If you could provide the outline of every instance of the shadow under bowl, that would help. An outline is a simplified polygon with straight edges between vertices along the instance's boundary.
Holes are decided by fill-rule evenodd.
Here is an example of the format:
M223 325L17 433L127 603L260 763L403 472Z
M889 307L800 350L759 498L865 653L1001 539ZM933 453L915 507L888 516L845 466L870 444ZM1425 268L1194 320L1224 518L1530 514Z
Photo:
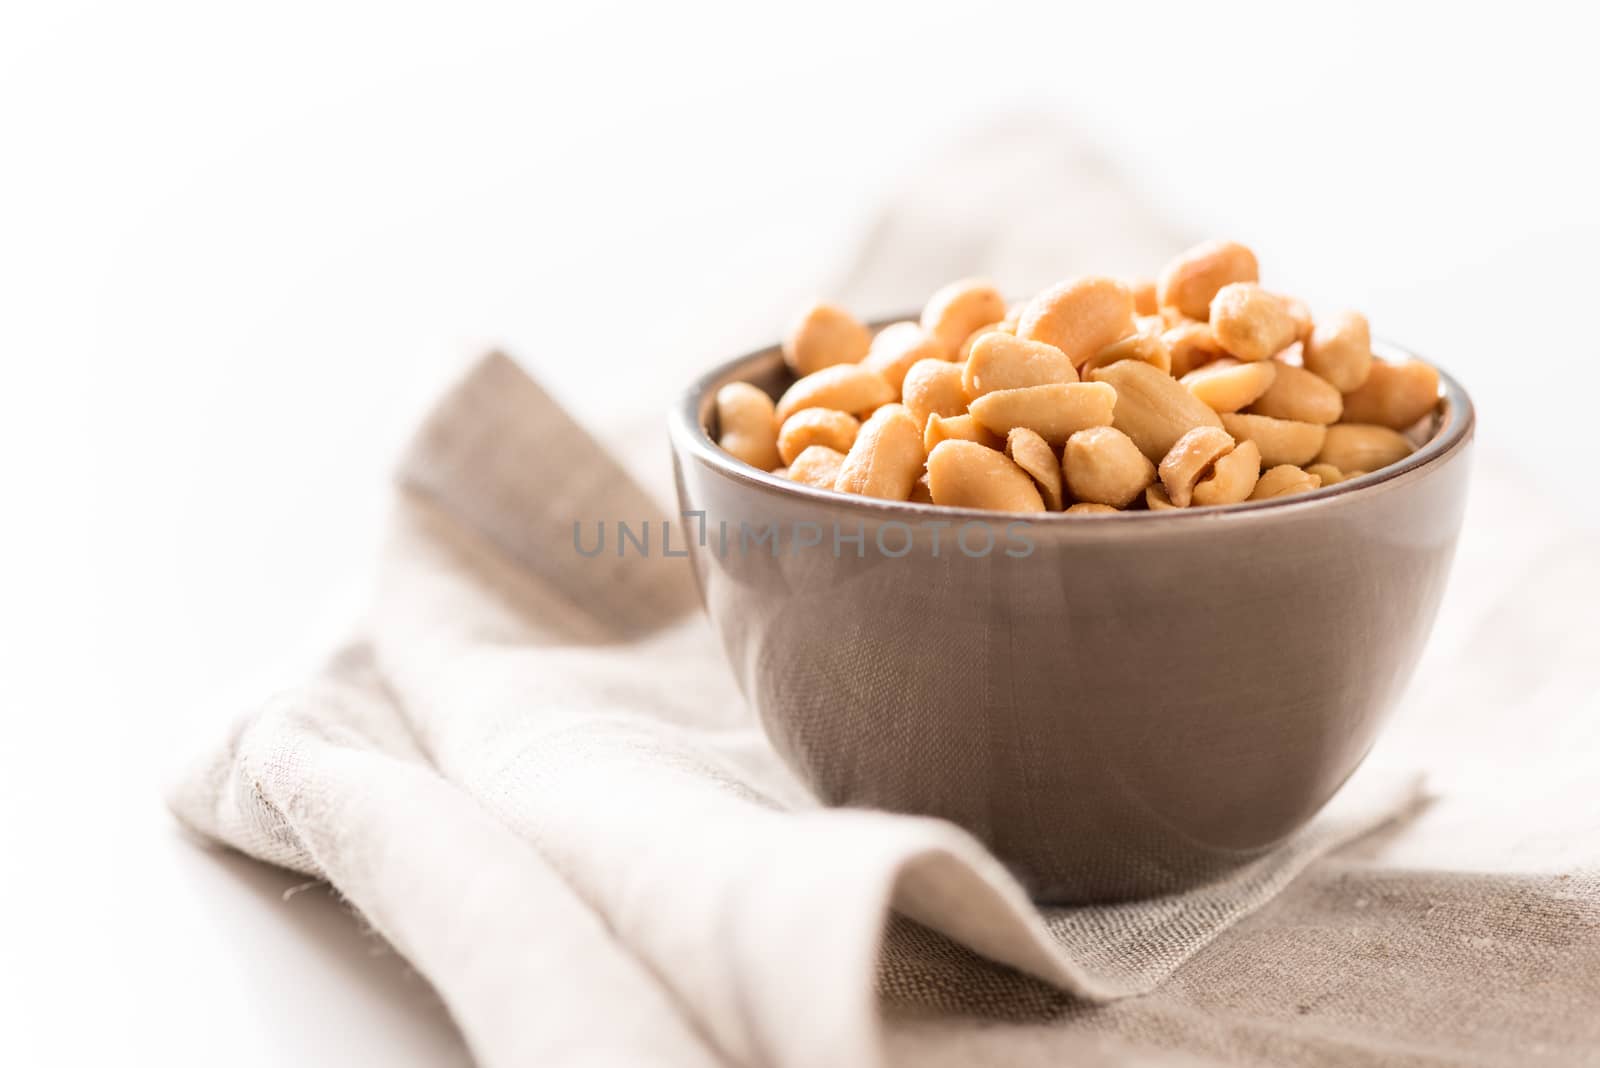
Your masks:
M876 500L807 487L747 466L714 445L714 396L724 383L748 380L777 395L791 379L774 347L726 363L694 382L671 416L671 436L681 508L693 562L708 613L741 687L780 755L825 803L942 817L975 834L1041 902L1083 903L1172 893L1214 878L1272 848L1309 821L1359 765L1415 667L1440 603L1463 515L1474 417L1466 391L1444 374L1441 399L1417 451L1398 464L1311 494L1222 508L1092 515L1013 515ZM1378 354L1395 360L1408 354L1380 344Z

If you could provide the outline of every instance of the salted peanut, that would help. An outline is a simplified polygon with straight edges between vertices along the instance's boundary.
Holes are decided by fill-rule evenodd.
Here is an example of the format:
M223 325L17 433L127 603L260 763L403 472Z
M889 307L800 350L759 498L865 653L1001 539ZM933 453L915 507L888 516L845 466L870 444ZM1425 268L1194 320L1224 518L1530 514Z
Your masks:
M1230 453L1234 447L1234 440L1220 427L1196 427L1181 436L1158 466L1158 473L1169 500L1175 506L1180 508L1189 506L1196 485L1218 460Z
M784 463L791 464L808 447L819 444L828 446L842 453L848 451L855 439L860 427L860 421L848 413L826 408L808 408L797 412L784 421L777 437L777 449Z
M1121 360L1130 359L1149 364L1168 374L1171 369L1171 351L1160 330L1139 327L1132 334L1102 349L1085 361L1080 370L1085 371L1098 367L1106 366Z
M726 452L751 465L768 472L781 464L778 444L778 425L773 402L764 391L749 383L735 382L722 387L715 396L719 433L718 443Z
M1210 310L1210 323L1218 344L1228 354L1246 361L1265 360L1295 342L1297 326L1282 298L1263 289L1258 284L1245 282L1224 286L1213 299Z
M1279 295L1296 327L1296 340L1303 344L1307 343L1314 328L1314 321L1309 307L1300 299L1287 296Z
M1305 467L1307 473L1318 476L1323 487L1332 486L1351 477L1344 474L1335 466L1325 463L1317 463Z
M1271 385L1250 407L1252 413L1294 421L1327 424L1337 421L1343 408L1343 400L1338 390L1317 375L1301 367L1280 363Z
M1248 499L1257 482L1261 466L1261 456L1258 446L1252 441L1247 440L1237 444L1232 451L1216 460L1211 474L1195 485L1191 500L1192 505L1202 507L1236 504Z
M983 337L990 334L1014 334L1015 324L1011 322L1002 321L988 324L977 329L963 342L956 356L956 362L964 362L969 359L974 345Z
M962 384L967 397L974 399L990 392L1056 383L1078 382L1079 376L1065 353L1048 343L1023 339L1005 333L995 332L979 338L973 347L962 372Z
M1005 442L1005 454L1033 479L1049 511L1061 511L1063 506L1062 468L1054 452L1045 440L1035 432L1025 427L1019 427L1010 431Z
M1306 368L1322 377L1342 393L1349 393L1361 387L1367 379L1373 363L1369 325L1365 317L1354 311L1344 311L1316 323L1304 339L1303 363Z
M791 480L819 488L832 489L837 479L840 470L846 458L844 453L824 445L812 445L807 448L789 465L788 476Z
M1186 251L1168 263L1158 279L1158 298L1160 305L1174 308L1188 318L1204 321L1208 319L1213 299L1221 288L1233 283L1259 281L1259 269L1255 255L1245 246L1229 241L1208 241Z
M967 337L982 326L1003 320L1007 313L1005 298L993 285L984 280L966 279L948 284L935 292L924 307L921 317L922 328L942 345L948 358L953 357Z
M1134 299L1127 287L1114 279L1097 276L1084 276L1066 280L1040 293L1027 303L1018 322L1016 336L1053 345L1065 353L1077 367L1100 350L1133 332Z
M988 393L971 402L970 413L983 425L998 435L1008 435L1012 429L1026 426L1052 445L1058 445L1078 430L1112 423L1117 394L1111 386L1098 383L1058 383Z
M866 355L872 338L869 329L847 311L834 304L819 301L807 308L791 326L782 343L782 351L786 363L797 376L805 376L832 365L858 362Z
M1439 374L1433 367L1420 361L1413 360L1393 365L1385 361L1374 361L1365 382L1358 388L1344 396L1343 419L1348 422L1380 425L1396 430L1403 430L1413 425L1434 409L1438 402Z
M1277 419L1263 415L1240 413L1227 413L1220 417L1223 426L1236 441L1250 440L1255 442L1261 452L1261 463L1269 467L1287 464L1297 466L1311 462L1322 447L1327 430L1324 425Z
M894 400L894 390L880 374L857 364L842 364L825 368L799 379L786 390L776 405L776 414L780 424L798 411L815 407L828 408L856 415L868 413Z
M924 359L913 365L907 372L901 390L902 402L910 411L921 427L925 425L930 415L935 414L948 417L961 414L967 409L967 398L962 383L963 365L940 359Z
M1385 467L1409 455L1413 450L1411 444L1403 435L1387 427L1371 424L1342 423L1327 428L1326 440L1315 457L1316 462L1330 464L1341 470L1370 471Z
M901 388L906 373L911 366L922 359L944 359L946 354L941 344L922 329L917 323L907 321L890 324L875 335L861 365L882 375L897 392Z
M1231 357L1222 357L1185 374L1180 381L1194 396L1218 413L1237 411L1251 404L1271 387L1280 365L1273 361L1245 363Z
M908 500L915 482L923 468L924 457L920 428L908 410L903 405L889 404L876 411L862 426L840 469L833 488L837 491L899 501Z
M1136 314L1140 316L1154 316L1160 311L1156 281L1148 278L1128 279L1124 283L1132 294Z
M1181 378L1195 369L1225 356L1217 341L1209 323L1186 320L1171 325L1162 335L1169 349L1170 371L1175 376Z
M1067 439L1061 456L1064 481L1077 501L1124 508L1134 500L1156 479L1156 467L1126 434L1112 427L1097 427L1076 432Z
M1263 500L1309 492L1320 487L1320 478L1293 465L1275 465L1261 475L1249 496L1248 500Z
M1126 434L1153 463L1158 463L1184 433L1198 426L1222 426L1218 416L1176 380L1151 365L1131 360L1125 360L1091 371L1092 381L1114 386L1116 397L1113 425Z
M940 443L927 458L927 470L934 504L1012 512L1044 512L1044 502L1032 479L1025 471L1001 453L971 442L951 440Z
M1171 501L1162 487L1158 484L1153 484L1143 491L1147 509L1151 511L1175 510L1179 507Z
M931 486L928 474L925 469L914 484L909 500L911 503L934 504L931 490Z
M929 415L923 437L925 451L930 453L943 440L967 440L998 450L1003 448L1004 441L981 424L970 414L945 417L934 413Z
M1112 506L1091 502L1078 502L1066 508L1064 512L1072 514L1118 514L1120 510Z

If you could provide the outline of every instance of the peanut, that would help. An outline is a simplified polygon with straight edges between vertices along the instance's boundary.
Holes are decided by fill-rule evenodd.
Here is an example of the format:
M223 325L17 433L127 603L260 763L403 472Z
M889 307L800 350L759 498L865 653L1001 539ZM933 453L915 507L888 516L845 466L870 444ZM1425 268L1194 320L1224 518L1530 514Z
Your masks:
M1261 475L1249 496L1248 500L1266 500L1279 497L1309 492L1320 487L1320 478L1295 466L1286 464L1274 466Z
M932 504L934 503L931 491L931 485L925 469L919 476L913 486L909 501L913 503Z
M804 377L831 365L859 362L867 353L872 338L869 329L847 311L831 303L817 302L806 309L792 325L782 344L783 359L796 376Z
M1052 449L1036 432L1024 427L1011 429L1007 437L1005 447L1006 455L1019 467L1032 477L1046 505L1048 511L1061 511L1063 506L1062 480L1063 476L1061 465Z
M999 452L971 442L952 440L939 443L928 457L927 466L931 492L934 504L1012 512L1043 512L1046 507L1033 481L1025 471Z
M1312 461L1322 447L1328 429L1324 425L1277 419L1257 414L1230 413L1221 415L1222 425L1236 441L1249 439L1256 443L1260 451L1262 464L1269 467L1284 465L1298 466Z
M808 447L789 465L788 476L791 480L819 488L830 489L834 487L840 469L846 458L843 453L824 445L813 445Z
M1172 375L1181 378L1195 369L1225 356L1209 323L1185 320L1168 328L1162 335L1169 349Z
M1067 439L1062 456L1063 477L1072 495L1077 501L1124 508L1156 479L1156 467L1125 433L1112 427L1097 427L1076 432Z
M1190 504L1195 486L1214 464L1233 450L1235 441L1223 430L1216 427L1196 427L1180 437L1160 463L1158 470L1161 481L1171 503L1180 509Z
M1027 304L1018 322L1016 336L1053 345L1065 353L1074 366L1081 364L1100 350L1133 332L1134 298L1125 285L1113 279L1095 276L1085 276L1067 280L1039 294Z
M1154 279L1141 278L1124 281L1133 297L1136 314L1142 316L1153 316L1158 314L1159 308L1157 285Z
M769 471L781 465L778 444L778 424L772 399L762 390L748 383L734 382L722 387L715 396L719 433L719 445L726 451L754 467Z
M946 440L967 440L999 450L1003 447L1004 441L981 424L970 414L946 417L933 413L928 418L923 437L925 451L930 453L939 442Z
M1160 305L1172 307L1189 318L1203 321L1208 319L1212 302L1218 291L1228 284L1259 281L1259 269L1255 255L1245 246L1229 241L1209 241L1193 247L1169 262L1158 279L1158 297Z
M1182 385L1214 411L1220 413L1237 411L1249 405L1266 392L1271 385L1281 365L1273 361L1245 363L1231 357L1222 357L1183 375L1180 380Z
M1435 369L1423 362L1412 360L1397 365L1383 361L1374 361L1365 382L1345 395L1343 418L1349 422L1381 425L1396 430L1407 429L1431 412L1438 403L1439 374Z
M894 400L894 390L880 374L856 364L841 364L816 371L798 380L787 389L776 405L776 414L780 424L797 411L815 407L828 408L856 415L862 415Z
M1326 440L1315 458L1317 462L1330 464L1342 471L1369 471L1384 467L1403 459L1413 451L1410 443L1403 435L1387 427L1370 424L1342 423L1327 428Z
M1233 283L1221 288L1213 299L1210 308L1210 323L1217 342L1225 352L1247 362L1267 359L1296 341L1297 325L1282 299L1253 283Z
M922 329L917 323L906 321L892 324L884 328L874 337L861 365L882 375L896 391L900 390L907 370L918 361L930 358L943 359L946 355L941 344Z
M1066 508L1064 512L1075 514L1117 514L1120 510L1111 506L1092 502L1078 502Z
M1079 376L1065 353L1051 345L997 332L981 336L973 347L962 374L962 384L967 397L973 399L997 390L1014 389L1047 384L1077 382Z
M793 464L796 458L809 446L822 444L842 453L848 452L860 428L860 421L847 413L825 408L806 408L792 415L783 423L777 438L777 449L785 464Z
M1317 375L1301 367L1280 363L1271 385L1249 408L1252 413L1282 419L1326 425L1338 421L1343 407L1343 400L1338 390Z
M1326 463L1317 463L1305 467L1306 473L1318 476L1323 487L1333 486L1349 477L1343 474L1338 468Z
M1303 345L1307 344L1314 328L1314 322L1309 307L1302 301L1297 298L1280 296L1290 317L1294 321L1296 328L1296 340Z
M876 411L862 426L839 471L834 487L836 491L905 502L909 498L915 482L923 468L924 456L919 425L903 405L887 404Z
M974 331L962 344L956 358L956 362L964 363L969 359L973 346L983 337L989 334L1014 334L1014 324L1002 321L985 325Z
M982 424L997 435L1006 435L1018 426L1032 429L1052 445L1062 443L1073 433L1084 428L1111 424L1118 394L1112 387L1098 383L1058 383L988 393L970 403L970 413Z
M954 357L967 337L982 326L1003 320L1007 313L1005 299L993 285L981 280L966 279L948 284L935 292L924 307L921 317L921 327L944 348L947 358Z
M1149 364L1125 360L1091 371L1091 381L1113 386L1117 395L1112 424L1127 435L1152 463L1159 462L1183 434L1197 426L1222 426L1219 416L1174 379Z
M1171 350L1159 330L1141 327L1132 334L1100 350L1081 365L1084 370L1108 365L1121 360L1130 359L1149 364L1168 374L1171 369Z
M1148 511L1174 510L1178 507L1169 499L1164 489L1157 483L1147 487L1143 493Z
M1373 362L1369 325L1364 316L1352 311L1344 311L1315 324L1305 342L1302 360L1306 368L1322 377L1342 393L1349 393L1359 388L1366 381Z
M1237 444L1233 450L1215 462L1212 474L1195 485L1192 497L1192 505L1203 507L1236 504L1248 499L1257 482L1261 466L1261 454L1255 442L1246 440Z
M948 417L962 414L967 408L966 394L962 386L962 365L940 359L924 359L913 365L906 373L901 392L902 400L920 426L925 426L930 415L937 414Z

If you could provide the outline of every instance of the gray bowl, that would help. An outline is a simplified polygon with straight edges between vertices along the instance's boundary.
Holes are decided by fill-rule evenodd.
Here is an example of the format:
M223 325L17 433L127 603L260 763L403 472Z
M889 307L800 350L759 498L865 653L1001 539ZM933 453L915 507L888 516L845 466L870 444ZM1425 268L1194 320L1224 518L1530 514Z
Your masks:
M790 379L774 347L726 363L693 383L671 416L671 436L681 506L693 562L707 610L741 687L779 753L824 802L943 817L980 837L1039 900L1062 903L1105 901L1173 892L1206 881L1265 852L1308 822L1359 765L1412 672L1437 612L1464 512L1474 414L1468 395L1449 375L1426 442L1399 464L1312 494L1218 509L1026 517L876 500L807 487L755 470L714 445L714 395L726 382L751 381L777 395Z

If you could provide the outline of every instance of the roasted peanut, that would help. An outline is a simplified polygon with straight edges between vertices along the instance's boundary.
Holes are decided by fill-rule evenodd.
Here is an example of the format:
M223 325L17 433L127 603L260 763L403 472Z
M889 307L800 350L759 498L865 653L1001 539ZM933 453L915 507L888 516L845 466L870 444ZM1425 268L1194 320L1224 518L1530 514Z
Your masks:
M1209 320L1217 342L1226 353L1246 361L1265 360L1295 342L1297 325L1282 299L1253 283L1232 283L1219 290L1211 303Z
M1079 376L1064 352L1047 343L1022 339L1008 334L996 332L980 337L973 347L962 373L962 384L967 398L974 399L990 392L1056 383L1070 383L1078 381Z
M1308 492L1320 487L1320 478L1295 466L1286 464L1274 466L1261 475L1249 496L1248 500L1264 500Z
M1236 441L1253 440L1260 450L1262 464L1269 467L1285 465L1297 466L1311 462L1322 447L1327 429L1324 425L1276 419L1266 416L1241 413L1228 413L1221 416L1222 425Z
M1004 446L1003 439L991 432L970 414L946 417L933 413L928 417L923 438L925 451L930 453L939 442L946 440L967 440L999 450Z
M924 459L920 428L904 405L888 404L878 409L862 426L839 471L833 488L841 492L900 501L909 499L914 483L923 469Z
M1007 456L1033 479L1049 511L1062 511L1063 504L1061 464L1047 442L1035 432L1025 427L1011 429L1006 440L1005 449Z
M1343 408L1343 400L1338 390L1317 375L1301 367L1279 363L1275 376L1270 386L1249 408L1252 413L1282 419L1326 425L1337 421Z
M982 326L1003 320L1007 313L1005 299L993 285L983 280L967 279L948 284L935 292L924 307L921 318L922 328L943 346L947 358L954 357L967 337Z
M783 423L777 438L777 449L784 463L791 464L808 447L819 444L828 446L842 453L848 452L860 428L860 421L848 413L825 408L807 408L795 413Z
M1270 388L1280 365L1273 361L1245 363L1231 357L1222 357L1181 376L1181 384L1214 411L1220 413L1237 411L1251 404Z
M1156 479L1156 467L1126 434L1112 427L1097 427L1076 432L1067 439L1062 458L1064 480L1073 497L1079 501L1106 505L1118 508L1126 507Z
M1090 372L1091 381L1113 386L1117 395L1111 424L1126 434L1153 463L1159 462L1183 434L1197 426L1222 426L1218 416L1177 381L1149 364L1126 360Z
M1159 304L1156 280L1145 278L1141 278L1124 281L1134 300L1135 313L1140 316L1153 316L1159 313Z
M909 501L913 503L934 504L929 478L925 470L919 476L913 486Z
M1364 316L1352 311L1345 311L1314 324L1305 343L1302 359L1306 368L1326 380L1342 393L1349 393L1359 388L1367 379L1373 360L1369 325Z
M780 452L778 446L778 424L772 399L762 390L748 383L736 382L724 386L717 392L716 401L720 446L726 451L754 467L768 471L780 465Z
M1147 363L1168 374L1171 369L1171 351L1161 332L1155 328L1147 329L1141 327L1132 334L1100 350L1083 363L1081 371L1104 366L1126 359Z
M962 344L956 358L956 362L965 363L970 357L973 346L983 337L989 334L1014 334L1014 324L1008 324L1002 321L985 325L974 331Z
M1249 248L1231 241L1208 241L1186 251L1167 264L1158 281L1158 297L1160 305L1172 307L1189 318L1203 321L1208 319L1213 299L1224 286L1234 283L1259 281L1259 271L1256 258Z
M894 390L880 374L856 364L842 364L825 368L799 379L786 390L776 405L776 416L781 424L797 411L815 407L828 408L856 415L864 414L894 400Z
M842 453L825 445L812 445L807 448L789 465L788 476L791 480L819 488L832 489L836 483L839 471L847 457Z
M1120 510L1112 506L1091 502L1078 502L1066 508L1064 512L1075 514L1117 514Z
M858 362L867 354L871 339L870 331L850 313L831 303L816 301L792 325L782 344L784 360L795 375L802 377L832 365Z
M1171 501L1158 482L1147 487L1143 493L1148 511L1175 510L1179 507Z
M1428 364L1415 360L1393 365L1385 361L1374 361L1365 382L1358 388L1344 396L1343 419L1348 422L1381 425L1398 431L1409 428L1433 410L1438 402L1439 373Z
M907 321L892 324L884 328L875 335L861 365L882 375L896 391L900 389L907 371L916 362L927 358L943 359L946 355L940 342L929 335L916 323Z
M1326 439L1315 458L1317 462L1330 464L1342 471L1371 471L1390 465L1408 456L1413 450L1411 444L1403 435L1387 427L1371 424L1342 423L1327 428Z
M1126 286L1112 278L1085 276L1067 280L1041 293L1026 305L1018 322L1016 337L1048 343L1061 350L1076 367L1102 349L1133 332L1134 300Z
M901 392L903 404L909 409L920 426L925 426L930 415L935 414L948 417L962 414L967 409L967 399L962 383L962 365L941 359L924 359L913 365L906 373Z
M1308 342L1314 327L1314 322L1309 307L1300 299L1279 295L1285 307L1295 324L1296 330L1296 340L1304 345Z
M1169 500L1176 507L1183 508L1189 505L1196 485L1214 464L1233 450L1235 442L1223 429L1215 427L1196 427L1180 437L1160 463L1158 473Z
M1041 512L1045 510L1044 502L1033 481L1025 471L999 452L971 442L951 440L940 443L926 459L929 481L934 504L1012 512Z
M1332 486L1344 480L1349 476L1344 475L1338 468L1326 463L1317 463L1305 467L1306 473L1318 476L1322 487Z
M1169 327L1162 335L1169 349L1170 371L1174 376L1182 378L1196 368L1226 356L1216 339L1209 323L1185 320Z
M987 393L970 404L970 413L982 424L997 435L1006 435L1016 427L1026 427L1033 430L1052 445L1064 442L1072 433L1088 427L1110 425L1118 395L1112 387L1098 383L1060 383Z
M1255 487L1261 469L1261 454L1255 442L1247 440L1238 443L1232 450L1214 463L1212 474L1195 485L1191 502L1195 506L1204 507L1236 504L1246 500Z

